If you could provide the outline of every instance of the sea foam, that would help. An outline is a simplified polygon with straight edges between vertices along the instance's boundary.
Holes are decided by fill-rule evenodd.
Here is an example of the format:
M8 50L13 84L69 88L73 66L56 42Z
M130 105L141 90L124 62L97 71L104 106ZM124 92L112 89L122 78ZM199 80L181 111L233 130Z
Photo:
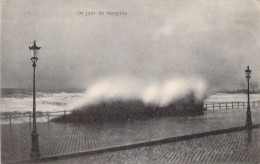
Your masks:
M162 80L150 79L143 79L127 76L116 76L112 77L108 77L103 79L98 80L92 84L88 86L85 93L83 97L70 103L68 108L73 109L79 108L85 106L96 104L100 102L114 100L127 100L136 99L140 100L146 104L154 104L160 107L165 107L179 98L183 97L187 95L192 92L197 99L203 99L206 91L206 84L202 79L190 77L189 78L179 77L171 78Z

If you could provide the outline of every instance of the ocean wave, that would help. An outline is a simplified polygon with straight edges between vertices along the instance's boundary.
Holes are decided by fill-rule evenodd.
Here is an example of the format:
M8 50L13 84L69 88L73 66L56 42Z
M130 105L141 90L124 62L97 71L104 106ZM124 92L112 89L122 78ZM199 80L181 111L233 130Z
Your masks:
M126 100L131 99L137 99L142 101L143 103L148 104L153 103L161 107L167 106L175 100L179 98L184 97L192 92L195 94L196 98L200 99L204 98L205 93L206 89L206 85L203 80L196 78L189 77L187 78L174 78L163 80L148 80L138 79L133 77L127 76L117 76L113 77L110 77L96 81L94 84L87 87L86 91L83 97L72 102L69 106L70 109L81 108L79 107L94 104L112 99Z

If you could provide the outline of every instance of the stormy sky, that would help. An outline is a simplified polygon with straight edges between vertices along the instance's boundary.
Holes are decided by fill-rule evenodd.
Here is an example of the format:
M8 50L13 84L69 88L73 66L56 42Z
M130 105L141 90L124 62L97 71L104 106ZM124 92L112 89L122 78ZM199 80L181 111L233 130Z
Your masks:
M121 75L129 76L144 80L157 80L178 77L194 77L199 78L206 82L210 90L236 89L240 87L240 83L245 80L244 70L248 64L252 70L252 79L260 84L260 10L259 1L255 0L171 0L162 1L154 0L133 1L113 0L61 0L57 1L49 0L4 0L2 4L1 69L1 88L32 88L32 68L28 46L32 45L33 40L37 40L37 45L42 47L40 52L36 70L36 84L37 88L51 89L56 88L85 88L90 84L99 79ZM107 15L107 12L124 12L128 15ZM96 12L95 15L85 16L85 11ZM84 15L77 15L77 11L83 11ZM103 11L105 15L98 15L98 11Z

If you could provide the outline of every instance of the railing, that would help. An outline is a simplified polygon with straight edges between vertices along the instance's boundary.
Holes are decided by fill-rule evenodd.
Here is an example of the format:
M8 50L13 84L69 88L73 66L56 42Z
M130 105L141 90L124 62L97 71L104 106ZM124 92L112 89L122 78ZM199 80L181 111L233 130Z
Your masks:
M9 124L11 124L13 119L24 118L28 118L29 123L33 122L32 121L32 116L33 118L32 112L2 112L1 115L1 119L5 120L7 119L9 120ZM71 113L73 111L69 111L63 110L65 111L61 111L49 112L50 111L44 112L36 112L36 117L40 117L43 118L45 117L47 122L51 121L50 120L50 117L64 116L63 119L64 117L64 121L66 124L66 115Z
M227 109L232 109L247 108L247 102L206 102L208 103L204 103L204 107L209 110ZM260 101L251 101L250 103L250 107L259 107L260 105Z
M206 102L208 103L204 103L204 107L208 110L231 109L236 109L243 108L247 108L247 102ZM32 121L32 112L2 112L1 115L1 119L7 119L9 120L9 124L11 124L13 119L22 118L28 118L29 123L33 122ZM63 116L65 124L66 122L66 115L71 113L72 112L71 110L69 111L63 110L65 111L60 111L48 112L50 111L44 112L36 112L36 117L46 118L46 121L49 122L51 117L53 118L59 116ZM259 107L260 105L260 101L251 101L250 104L251 107Z

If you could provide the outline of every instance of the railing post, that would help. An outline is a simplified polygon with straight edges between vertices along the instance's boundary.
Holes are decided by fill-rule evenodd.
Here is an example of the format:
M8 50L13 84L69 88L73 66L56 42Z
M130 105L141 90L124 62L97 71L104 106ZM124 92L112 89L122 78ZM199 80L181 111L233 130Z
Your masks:
M239 108L239 101L238 103L238 110Z
M206 104L206 110L207 108L207 102Z
M233 101L232 103L232 110L233 108Z
M255 107L255 101L253 101L253 107Z
M11 121L12 117L11 113L9 113L9 124L11 124Z
M219 103L219 109L221 109L221 103Z
M243 109L244 107L244 101L243 103Z
M213 103L213 111L214 109L214 101Z
M29 112L29 123L31 123L31 112Z
M47 120L49 124L49 111L47 111Z
M226 109L228 109L228 106L226 101Z
M64 110L64 120L66 124L66 110Z

